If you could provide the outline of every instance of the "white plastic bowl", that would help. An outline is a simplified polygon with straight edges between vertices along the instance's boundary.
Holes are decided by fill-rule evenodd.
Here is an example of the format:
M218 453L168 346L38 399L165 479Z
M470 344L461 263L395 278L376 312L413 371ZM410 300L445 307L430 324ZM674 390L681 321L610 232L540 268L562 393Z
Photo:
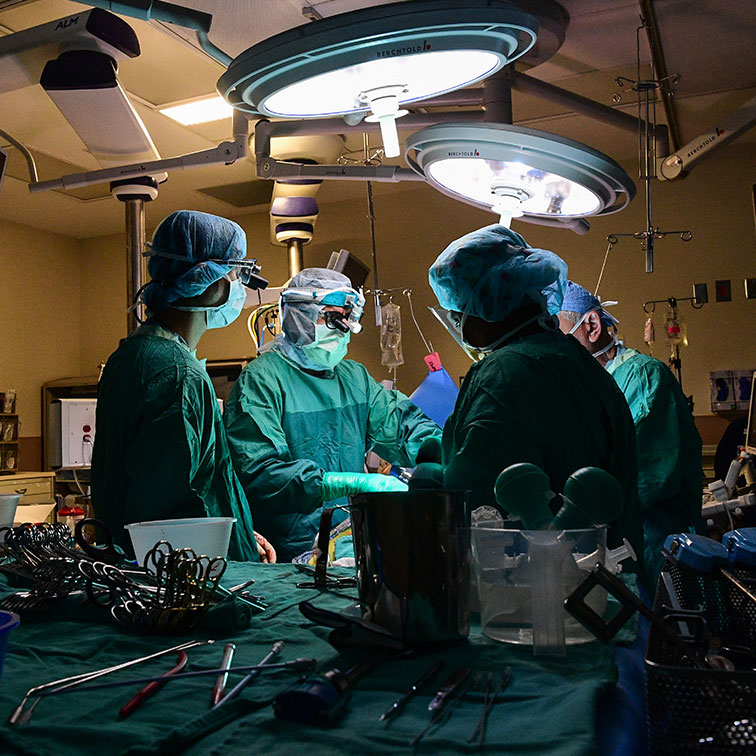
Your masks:
M146 553L158 542L165 539L174 549L183 548L192 548L197 555L205 555L211 557L227 557L231 533L235 518L227 517L207 517L150 521L128 524L124 527L129 533L137 562L142 566Z
M14 523L14 519L18 503L22 496L22 494L0 494L0 527L11 527Z

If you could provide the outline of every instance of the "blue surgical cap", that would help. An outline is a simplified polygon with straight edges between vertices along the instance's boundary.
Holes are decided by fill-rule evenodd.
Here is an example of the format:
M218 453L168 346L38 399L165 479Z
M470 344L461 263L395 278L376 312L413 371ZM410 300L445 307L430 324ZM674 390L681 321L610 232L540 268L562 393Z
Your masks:
M245 233L237 223L221 217L196 211L181 210L171 214L162 221L154 232L150 249L150 258L147 265L152 281L143 289L142 298L149 312L160 312L178 300L202 294L210 285L229 273L234 266L207 260L237 260L245 257L247 247Z
M610 328L616 328L618 320L605 310L599 298L580 285L568 280L566 284L561 310L564 311L574 312L582 315L592 311L596 311L605 325ZM607 302L606 305L612 304L616 304L616 302Z
M466 313L490 322L501 321L521 306L530 302L537 302L551 315L560 312L568 265L559 257L550 251L531 248L522 236L502 225L494 224L468 234L453 242L441 253L429 270L429 281L440 305L446 309Z

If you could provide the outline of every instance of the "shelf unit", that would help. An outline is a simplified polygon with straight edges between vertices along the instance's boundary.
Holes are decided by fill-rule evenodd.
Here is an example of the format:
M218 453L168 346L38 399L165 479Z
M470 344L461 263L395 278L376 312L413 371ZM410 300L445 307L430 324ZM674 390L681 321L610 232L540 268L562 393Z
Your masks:
M17 473L19 462L19 420L16 411L16 395L14 391L0 391L0 475L7 475Z

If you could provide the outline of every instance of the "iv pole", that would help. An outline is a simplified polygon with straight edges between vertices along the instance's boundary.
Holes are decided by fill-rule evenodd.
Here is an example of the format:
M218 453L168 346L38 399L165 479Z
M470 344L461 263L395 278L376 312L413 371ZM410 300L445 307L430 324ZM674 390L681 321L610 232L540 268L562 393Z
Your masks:
M689 301L694 309L701 309L708 300L695 296L682 298L670 297L666 299L645 301L643 305L644 312L649 315L655 312L656 304L665 303L669 304L672 316L666 325L667 339L674 339L673 348L668 359L668 365L675 373L681 388L683 387L680 351L679 347L682 336L678 316L678 302ZM693 411L693 397L691 395L686 397L692 413Z
M682 241L687 242L692 239L692 231L663 231L652 224L651 181L657 177L656 166L656 89L669 92L679 81L679 75L675 74L659 80L655 79L645 80L641 79L640 57L640 33L646 26L646 21L641 16L641 24L636 31L637 80L634 81L621 76L616 79L616 83L621 87L628 85L638 93L637 101L639 126L638 139L639 178L644 181L645 195L646 227L644 231L629 233L615 233L607 236L608 247L607 254L618 241L620 237L632 237L641 241L641 248L645 253L645 273L654 272L654 246L655 240L671 234L679 235ZM620 94L614 94L614 103L618 103L622 100ZM641 120L642 105L644 112Z

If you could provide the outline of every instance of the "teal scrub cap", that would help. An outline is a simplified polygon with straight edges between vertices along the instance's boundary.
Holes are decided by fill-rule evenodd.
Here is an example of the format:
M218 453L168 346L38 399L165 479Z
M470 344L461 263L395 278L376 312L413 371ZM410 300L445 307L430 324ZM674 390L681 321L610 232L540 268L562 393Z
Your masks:
M531 248L522 236L503 225L494 224L468 234L453 242L440 254L429 270L429 282L441 306L446 309L466 313L490 322L501 321L529 300L538 303L552 316L560 311L567 274L567 265L560 257L550 251Z

